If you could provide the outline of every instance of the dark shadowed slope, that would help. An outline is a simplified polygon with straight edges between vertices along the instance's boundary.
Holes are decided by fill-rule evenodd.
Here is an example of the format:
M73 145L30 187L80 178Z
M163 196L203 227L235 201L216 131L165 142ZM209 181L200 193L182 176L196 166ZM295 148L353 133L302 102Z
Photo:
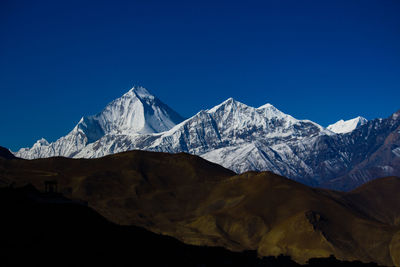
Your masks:
M15 159L16 157L6 148L0 146L0 158L7 159Z
M374 181L375 185L347 193L311 188L280 176L267 172L250 172L238 175L222 167L195 156L182 153L172 154L137 151L132 151L96 159L80 159L54 158L34 160L8 160L0 159L0 175L20 186L30 183L41 190L44 181L53 180L58 181L59 191L69 198L87 201L89 206L111 221L123 225L135 225L144 227L151 231L172 236L188 244L218 246L223 246L233 251L256 250L260 256L290 255L296 262L305 263L309 258L320 257L327 257L332 254L343 260L360 260L364 262L376 262L383 265L400 265L399 247L400 243L400 228L397 212L400 208L400 199L396 197L400 188L396 179L389 186L394 190L386 190L388 178ZM364 201L369 195L377 196L387 194L380 199ZM385 205L392 208L383 209Z
M348 134L333 136L333 140L339 141L339 149L331 151L338 157L341 155L347 155L347 159L343 160L336 160L338 166L343 163L342 171L328 175L329 179L325 179L321 181L320 186L344 190L351 190L375 178L391 176L400 176L400 110L385 119L376 119L371 121Z
M91 209L83 205L69 201L56 194L41 194L32 185L16 188L0 188L0 207L2 214L2 219L0 223L2 254L0 261L1 266L145 266L243 266L300 266L289 258L281 256L277 257L257 258L256 251L238 252L232 252L220 247L203 247L186 245L173 238L152 233L142 228L134 226L118 226L106 220ZM339 262L333 258L311 259L309 266L365 266L358 262ZM371 264L367 266L377 266Z
M0 261L1 266L142 266L197 266L201 264L205 266L262 266L263 261L257 257L255 252L235 253L222 248L197 247L184 244L173 238L152 233L142 228L131 226L118 226L106 220L88 207L72 203L60 203L56 197L46 196L41 195L34 187L26 187L15 189L0 189L0 205L2 213L2 219L0 223L2 236L2 257ZM275 267L274 258L267 261ZM295 262L287 261L295 266Z
M387 177L369 182L346 194L346 198L369 216L377 220L394 225L400 225L400 205L398 204L400 196L399 194L400 182L400 177Z

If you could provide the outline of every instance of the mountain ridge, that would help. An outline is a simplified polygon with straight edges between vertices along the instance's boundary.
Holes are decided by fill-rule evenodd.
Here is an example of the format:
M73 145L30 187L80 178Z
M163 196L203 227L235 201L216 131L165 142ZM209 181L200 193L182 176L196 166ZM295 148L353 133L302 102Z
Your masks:
M186 120L163 106L144 88L130 89L126 94L110 103L112 111L107 111L107 107L97 115L84 117L70 133L53 143L40 142L31 148L22 149L14 154L20 157L28 159L55 156L62 156L78 158L92 158L135 149L173 153L184 152L198 155L239 173L251 170L261 171L268 170L306 184L344 190L349 190L373 178L400 174L400 169L397 164L400 153L400 137L392 133L400 123L399 117L394 113L390 118L365 121L360 117L351 121L352 130L346 133L336 133L308 120L298 120L291 116L282 112L272 105L268 103L256 108L252 107L230 98L209 109L202 110ZM144 109L135 109L129 100L141 98L133 104L151 101L146 105L153 111L153 121L145 114ZM165 123L163 113L179 117L172 123L170 119ZM132 114L138 111L139 116L137 120L132 120ZM390 145L385 141L390 135L393 140L389 143L392 148L386 148ZM374 164L368 164L369 157L375 157ZM98 118L109 118L110 123L105 123L106 119ZM118 116L114 114L124 114L124 116Z

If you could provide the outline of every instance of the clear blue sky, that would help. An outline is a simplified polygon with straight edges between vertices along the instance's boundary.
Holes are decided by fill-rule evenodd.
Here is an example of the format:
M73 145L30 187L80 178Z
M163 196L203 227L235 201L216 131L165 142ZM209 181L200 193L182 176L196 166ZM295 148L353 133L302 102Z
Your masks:
M340 119L347 119L360 115L369 119L388 116L400 108L400 1L394 0L327 1L286 0L242 1L154 1L149 0L131 1L36 1L1 0L0 5L0 86L1 93L0 118L0 144L15 150L24 146L30 146L41 137L53 141L69 132L83 115L98 113L107 103L121 95L135 84L144 86L185 117L190 117L201 109L209 108L230 97L252 106L269 103L299 119L310 119L325 126Z

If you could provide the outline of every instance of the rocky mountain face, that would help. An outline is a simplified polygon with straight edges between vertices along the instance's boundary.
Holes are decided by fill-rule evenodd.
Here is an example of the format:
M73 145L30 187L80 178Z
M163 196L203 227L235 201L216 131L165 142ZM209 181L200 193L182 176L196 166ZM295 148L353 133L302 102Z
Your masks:
M183 121L182 117L143 88L134 88L120 98L112 102L99 114L83 118L69 134L50 144L44 139L40 140L31 148L24 148L17 152L16 156L28 159L58 156L81 158L93 158L135 149L174 153L183 152L195 154L239 173L251 170L259 171L268 170L312 186L320 186L343 190L348 190L373 178L399 174L400 170L398 162L400 155L398 128L400 123L398 112L386 119L378 119L367 122L361 117L345 122L339 122L327 129L309 120L298 120L280 111L269 103L258 108L250 107L231 98L210 109L201 111L192 117Z
M370 180L376 177L384 177L389 175L400 176L400 111L398 111L386 119L375 119L360 127L348 134L341 135L337 135L332 138L333 143L331 153L335 151L343 157L336 157L335 164L338 168L333 170L328 177L331 177L321 182L322 187L337 188L344 190L349 190ZM332 159L327 159L328 164L332 164ZM325 144L329 147L329 142Z

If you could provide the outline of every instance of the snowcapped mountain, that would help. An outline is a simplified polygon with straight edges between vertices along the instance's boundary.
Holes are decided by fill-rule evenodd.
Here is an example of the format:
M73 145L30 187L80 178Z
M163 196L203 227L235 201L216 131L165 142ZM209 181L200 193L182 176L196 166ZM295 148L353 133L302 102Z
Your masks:
M328 126L327 129L335 133L347 133L351 132L358 127L367 123L369 121L368 120L360 116L357 117L349 120L343 121L345 120L340 120L337 122Z
M170 129L184 119L181 116L150 93L144 87L134 87L122 96L108 104L101 112L95 115L82 118L70 133L54 142L50 144L44 139L37 141L32 148L22 148L15 154L20 157L29 159L56 156L73 157L86 146L94 142L107 135L134 135L154 133L165 131Z
M134 87L121 97L113 101L106 106L103 111L93 116L83 117L76 127L78 131L82 131L87 135L89 142L97 140L107 134L144 134L162 132L168 130L184 119L178 114L151 94L143 87Z
M194 154L238 172L268 170L312 186L322 186L337 189L350 189L371 179L389 175L400 175L400 112L396 113L388 119L377 119L368 122L361 117L341 123L337 123L328 130L310 120L299 120L280 111L269 103L255 109L231 98L210 109L200 111L192 117L185 120L175 112L143 88L133 88L123 96L108 104L103 111L93 116L83 117L73 130L65 136L50 144L44 139L40 140L31 148L24 148L17 152L16 156L28 159L55 156L64 156L78 158L93 158L135 149L174 153L183 152Z
M298 120L289 115L285 114L269 104L257 108L251 107L230 98L222 103L208 110L201 111L192 117L184 121L168 131L162 133L143 135L107 135L82 149L75 157L99 157L109 154L135 149L158 151L173 153L184 152L195 154L238 172L253 170L269 170L291 177L299 176L313 172L297 156L293 155L290 146L300 145L304 146L320 135L329 135L333 134L316 123L306 120Z

